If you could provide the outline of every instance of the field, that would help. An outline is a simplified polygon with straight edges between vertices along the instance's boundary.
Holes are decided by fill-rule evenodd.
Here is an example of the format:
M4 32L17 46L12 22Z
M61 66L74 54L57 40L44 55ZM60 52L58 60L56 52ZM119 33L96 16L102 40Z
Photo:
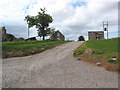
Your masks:
M76 58L81 58L85 61L90 63L96 65L97 62L100 62L102 67L104 67L106 70L111 71L116 71L114 72L119 71L120 73L120 70L118 68L118 64L120 60L119 61L118 54L118 45L119 47L118 43L118 39L119 41L120 39L116 38L117 39L100 40L89 40L83 43L80 47L75 50L74 55ZM85 53L86 48L87 49L91 49L95 52L94 53L90 55L90 54ZM118 59L115 61L114 61L110 59L114 57Z
M15 41L13 42L3 42L2 45L2 58L14 57L18 57L23 56L31 55L42 52L46 50L54 47L61 44L69 42L67 41Z

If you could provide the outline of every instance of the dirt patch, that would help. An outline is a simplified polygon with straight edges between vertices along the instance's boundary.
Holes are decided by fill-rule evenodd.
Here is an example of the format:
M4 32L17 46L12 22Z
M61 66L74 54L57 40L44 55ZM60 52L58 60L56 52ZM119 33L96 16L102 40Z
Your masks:
M80 60L95 66L97 66L96 63L99 62L100 62L99 68L100 67L105 69L105 70L117 73L119 72L117 72L118 68L118 64L116 65L117 64L112 64L107 62L103 62L103 60L97 60L96 56L92 57L96 60L90 60L90 59L85 57L82 55L74 57L78 60Z

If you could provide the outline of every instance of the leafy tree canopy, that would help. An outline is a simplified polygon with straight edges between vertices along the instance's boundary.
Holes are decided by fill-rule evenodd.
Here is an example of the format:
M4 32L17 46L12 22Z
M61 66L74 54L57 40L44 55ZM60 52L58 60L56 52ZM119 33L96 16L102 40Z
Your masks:
M83 36L79 36L78 41L85 41L85 40Z
M46 13L46 9L44 8L43 10L41 7L40 12L39 11L37 16L32 16L28 15L25 17L25 21L26 20L28 24L28 28L30 28L34 26L36 26L38 32L38 36L41 36L39 37L43 36L43 41L45 38L45 36L47 36L51 34L53 30L54 29L48 28L50 23L54 22L53 21L52 15L51 17L50 15Z

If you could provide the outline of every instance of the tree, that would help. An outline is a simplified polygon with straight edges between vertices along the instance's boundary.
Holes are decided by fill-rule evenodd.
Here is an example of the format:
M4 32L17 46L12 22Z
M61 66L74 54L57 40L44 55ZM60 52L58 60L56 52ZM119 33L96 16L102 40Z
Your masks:
M26 20L28 24L28 28L30 28L34 26L36 26L38 32L38 36L41 36L39 37L43 36L43 40L45 40L45 36L51 35L49 34L53 31L52 30L51 28L48 28L50 23L52 23L53 19L52 20L52 16L50 16L50 15L46 13L46 9L44 8L45 9L40 9L40 13L39 11L37 16L31 16L27 15L25 18L25 20Z
M54 32L55 34L55 28L46 28L48 29L44 31L46 32L44 32L46 36L49 36L53 34ZM38 35L40 38L41 41L42 33L41 31L38 31Z
M78 41L85 41L85 40L83 36L79 36Z
M18 41L22 41L26 40L22 37L18 38L15 39Z

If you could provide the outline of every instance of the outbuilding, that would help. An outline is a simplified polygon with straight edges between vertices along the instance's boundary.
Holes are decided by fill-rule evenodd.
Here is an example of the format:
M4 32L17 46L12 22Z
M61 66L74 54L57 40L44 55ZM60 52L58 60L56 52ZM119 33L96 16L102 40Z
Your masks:
M52 40L56 41L56 40L60 41L64 41L65 40L65 36L58 30L48 39Z
M104 38L104 31L89 31L88 34L88 39L91 40L103 40Z

